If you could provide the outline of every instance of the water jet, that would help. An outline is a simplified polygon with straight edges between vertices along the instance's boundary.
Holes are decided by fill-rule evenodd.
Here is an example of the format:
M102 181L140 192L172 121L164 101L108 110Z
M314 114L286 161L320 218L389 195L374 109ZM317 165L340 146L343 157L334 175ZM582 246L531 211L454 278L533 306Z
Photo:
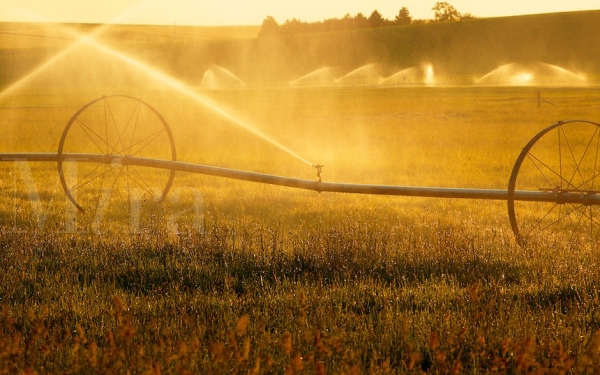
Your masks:
M515 86L578 86L585 85L586 81L584 77L561 67L554 65L540 62L524 63L513 62L508 64L503 65L479 78L475 83L482 85Z
M425 67L425 84L428 85L434 85L435 83L435 81L433 68L434 67L430 64Z
M295 86L315 86L322 85L331 84L335 82L335 77L336 69L329 67L324 67L307 74L297 79L290 81L289 84Z
M114 24L122 22L127 16L139 12L140 8L151 0L145 0L136 3L128 8L108 22L97 27L88 35L83 35L64 25L55 24L56 27L61 27L63 31L71 35L76 40L68 47L52 56L25 76L10 85L0 92L0 101L11 93L21 88L26 84L71 53L79 47L91 40L101 35ZM42 16L28 10L20 10L21 13L26 13L37 22L46 22Z
M407 86L417 82L417 78L419 75L419 70L415 67L408 67L410 68L403 69L380 81L380 85L397 86Z
M426 65L409 67L401 70L385 78L381 78L379 81L379 85L384 86L398 86L398 87L414 85L433 85L437 83L435 77L432 64L428 64Z
M230 71L224 68L217 65L212 65L209 69L205 71L202 80L202 86L212 89L227 88L237 88L244 87L245 83Z
M17 89L57 63L67 55L74 52L78 48L85 46L89 46L107 56L109 56L123 63L150 78L155 82L175 90L191 99L214 113L219 115L236 125L246 130L271 144L299 160L309 165L313 164L301 156L259 129L256 125L252 124L248 121L243 120L231 109L219 103L200 93L182 81L175 78L148 63L143 62L107 46L94 39L92 34L83 36L70 29L66 29L79 41L67 49L56 55L27 76L23 78L0 93L0 99ZM221 68L219 71L222 76L227 76L231 81L233 74L229 75L225 74L226 70Z
M381 68L375 63L365 65L353 70L340 78L336 79L335 82L347 85L360 86L375 84L379 83L381 76L379 72Z
M69 121L60 140L58 153L10 153L0 154L0 161L36 161L57 162L59 175L64 182L63 164L69 161L92 165L91 172L71 185L63 184L63 189L78 209L84 209L79 202L83 195L79 188L89 185L91 179L100 182L101 188L92 190L98 196L91 201L105 202L113 189L119 187L116 181L125 176L129 179L143 178L139 172L130 174L130 170L156 169L165 171L170 176L178 172L194 173L259 183L323 192L401 196L500 200L507 201L510 223L518 243L524 246L538 238L547 238L549 232L555 238L568 241L581 238L595 242L600 240L600 225L594 219L594 213L600 205L600 192L595 188L600 182L599 164L600 152L587 152L593 142L600 149L600 123L583 120L575 121L560 121L544 129L534 136L521 151L513 167L507 190L380 185L322 182L321 175L323 164L310 164L317 172L317 180L307 180L183 162L175 160L174 145L163 147L165 155L173 155L170 159L152 156L153 146L148 156L140 156L138 151L146 148L145 142L154 140L156 134L168 134L166 122L155 109L150 111L160 120L156 122L158 129L143 137L141 143L133 139L127 142L127 125L116 133L117 137L102 137L102 131L86 131L82 132L90 139L89 148L96 149L97 153L81 152L65 152L71 128L77 124L81 129L86 128L88 122L81 123L77 120L94 104L110 97L103 97L86 104ZM167 186L158 197L163 199L173 178L167 176ZM100 127L108 128L107 116L101 116ZM109 186L109 194L101 186ZM107 176L115 179L105 183ZM76 188L80 194L72 194ZM130 97L124 97L129 100L137 100ZM101 115L102 111L91 114Z

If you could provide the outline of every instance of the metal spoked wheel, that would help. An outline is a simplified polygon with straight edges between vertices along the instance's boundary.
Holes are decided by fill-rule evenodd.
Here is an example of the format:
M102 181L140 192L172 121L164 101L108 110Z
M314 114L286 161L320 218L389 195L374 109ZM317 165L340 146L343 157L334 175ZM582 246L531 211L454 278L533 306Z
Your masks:
M566 121L557 123L541 131L524 147L515 164L510 178L508 190L508 209L511 226L519 244L524 245L540 240L579 243L597 243L600 238L600 208L597 194L600 194L600 124L588 121ZM547 199L537 201L522 199L526 192L545 192Z
M149 168L131 165L124 162L128 156L143 157L176 161L176 151L173 137L168 125L158 111L140 99L122 95L102 96L90 102L78 110L68 122L61 136L58 149L58 170L61 184L68 198L80 212L111 213L111 217L126 216L143 201L161 202L167 194L173 182L175 171ZM92 155L93 157L76 156L82 154Z

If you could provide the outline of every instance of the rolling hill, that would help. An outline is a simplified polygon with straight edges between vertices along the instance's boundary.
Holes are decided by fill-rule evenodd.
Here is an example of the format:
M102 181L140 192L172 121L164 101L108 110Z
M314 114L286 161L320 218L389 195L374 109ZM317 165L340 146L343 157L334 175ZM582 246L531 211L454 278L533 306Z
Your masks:
M482 75L506 63L539 61L592 75L600 74L600 10L467 20L456 22L423 24L282 37L255 38L259 28L198 28L190 27L114 25L101 36L102 41L119 50L147 61L191 83L200 82L205 71L213 64L226 68L249 83L266 83L287 82L320 68L333 67L348 71L367 64L376 63L391 72L425 63L433 64L437 72L456 75ZM62 25L45 25L44 32L35 38L23 35L33 26L1 24L0 69L0 84L5 85L23 75L49 56L70 44L73 37L56 36ZM93 26L71 25L81 32L89 32ZM31 43L32 38L38 42Z

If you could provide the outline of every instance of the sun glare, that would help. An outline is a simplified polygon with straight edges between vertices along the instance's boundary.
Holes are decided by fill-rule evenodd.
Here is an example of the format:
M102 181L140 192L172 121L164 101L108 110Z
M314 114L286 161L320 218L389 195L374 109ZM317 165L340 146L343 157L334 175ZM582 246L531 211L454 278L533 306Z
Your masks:
M434 80L434 73L433 66L430 64L426 66L426 74L425 83L428 85L432 85L435 83Z
M525 72L515 75L511 78L511 83L517 85L525 85L531 82L533 78L532 74L528 72Z
M9 373L307 373L485 373L489 372L598 373L600 358L600 219L600 46L600 10L487 19L486 7L515 13L538 3L541 12L557 1L495 3L471 0L449 0L460 12L444 1L343 1L130 0L91 2L68 0L0 0L0 271L0 374ZM21 14L23 22L2 22L8 11ZM434 3L450 13L432 13ZM255 24L234 23L245 17Z

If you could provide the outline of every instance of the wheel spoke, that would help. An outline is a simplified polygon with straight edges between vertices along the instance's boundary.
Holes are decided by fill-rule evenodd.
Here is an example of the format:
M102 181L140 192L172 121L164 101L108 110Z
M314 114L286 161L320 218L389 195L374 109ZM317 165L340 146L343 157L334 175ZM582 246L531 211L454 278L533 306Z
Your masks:
M562 181L564 181L569 185L575 188L569 181L565 179L558 173L530 152L526 156L531 160L534 165L540 172L549 183L552 189L556 189L556 187L541 169L534 161L534 159L540 164L545 167Z
M143 183L141 183L135 178L131 175L131 174L127 176L135 183L145 191L153 197L156 198L156 196L153 192L151 187L146 181L139 173L138 171L133 168L132 169Z
M580 188L585 185L585 184L595 180L596 178L596 177L600 176L600 172L596 174L595 174L590 178L583 183L574 188L577 189L575 190L582 191ZM594 191L593 188L589 191Z
M121 132L119 133L118 129L117 128L118 138L118 143L120 143L122 148L124 148L123 141L122 142L123 134L124 134L131 123L131 121L136 113L138 114L136 117L135 125L137 125L137 120L139 117L141 102L138 101L137 104L132 112L129 117L125 126ZM123 155L122 153L118 153L119 155ZM133 140L133 134L132 136L132 142Z
M130 147L121 151L121 154L125 155L134 156L138 154L146 147L150 144L157 138L165 131L164 129L160 129L154 133L147 136L143 139L137 142ZM131 152L132 148L143 143L145 142L147 143L143 145L135 152Z
M591 182L591 186L590 191L594 191L595 181L596 177L600 176L600 172L596 174L597 168L597 163L599 154L600 146L600 134L597 128L590 140L582 157L579 163L581 164L585 155L595 136L597 140L597 144L592 175L592 177L586 180L583 180L581 184L576 187L576 190L579 190L582 186L586 186L587 184ZM598 133L598 138L596 136Z
M559 131L557 131L558 137L558 144L559 164L559 176L562 176L563 174L562 152L561 137L561 132ZM563 186L563 180L561 177L560 182L560 187L562 190Z
M572 210L561 216L557 219L546 226L540 229L540 231L543 231L549 228L560 221L566 217L570 219L572 222L572 219L570 217L571 213L572 213L578 209L576 208L572 209Z
M106 103L107 99L105 97L103 102L104 116L104 121L106 138L106 142L107 148L105 154L109 154L110 145L109 142L108 121L107 108Z
M63 160L63 156L72 153L82 153L95 152L104 155L134 156L138 155L155 158L163 158L167 155L175 159L175 148L171 132L163 117L153 108L141 100L128 96L108 96L91 101L79 110L69 121L63 132L59 145L59 161ZM104 209L109 206L115 206L109 212L117 212L120 216L127 211L126 207L139 191L155 200L166 195L172 184L174 176L174 171L154 171L150 168L142 168L132 165L122 165L117 158L110 160L99 160L93 164L89 160L82 163L80 167L80 174L83 178L74 179L68 183L62 173L58 175L62 185L69 198L81 212L85 212L84 207L97 210L92 219L92 230L99 227L104 219ZM160 179L159 188L152 187ZM146 107L151 112L145 113ZM126 194L122 189L128 189ZM119 98L119 102L112 98Z
M596 182L600 177L600 124L587 121L567 121L554 124L542 130L528 142L519 155L513 169L509 182L508 210L512 228L519 243L524 246L533 238L543 237L543 232L550 232L556 235L551 237L561 241L597 240L600 230L600 205L596 204L598 195L594 189L600 189L600 182ZM515 189L545 189L545 184L549 184L556 194L554 201L533 203L515 200ZM580 200L571 202L561 202L561 192L573 193L565 196L569 198L579 196ZM517 215L517 209L524 211ZM550 156L557 151L558 155Z
M130 155L133 156L137 155L158 138L164 131L164 129L161 129L154 134L157 134L144 145L135 152Z
M598 135L598 128L596 128L596 129L590 138L590 140L586 146L584 151L579 160L579 163L577 163L577 170L580 171L580 176L581 174L580 167L583 160L594 140L594 136L595 138L597 133ZM596 157L594 160L594 172L591 173L594 174L596 170L596 161L598 158L598 149L596 149ZM583 176L581 176L581 179L584 180ZM593 181L592 183L592 191L593 189ZM582 184L587 185L585 182Z
M109 170L106 170L93 178L89 179L90 180L85 181L85 178L89 177L95 170L101 166L101 164L100 164L91 172L85 177L73 186L69 188L73 191L74 191L83 187L84 186L101 177L104 178L105 175L109 173L112 169L117 168L111 166Z
M598 216L598 210L599 210L598 206L593 205L595 206L590 206L590 215L591 219L590 224L590 238L595 241L594 237L598 237L599 236L594 236L594 231L593 227L600 228L600 222L596 219ZM595 211L596 215L593 215ZM596 231L598 230L597 228Z
M571 204L571 206L575 207L580 214L580 220L585 217L587 219L589 219L589 235L590 240L594 240L594 227L598 227L600 224L593 217L593 210L591 206L590 205L589 215L587 212L587 206L578 206L576 207L575 205ZM577 227L572 230L572 234L570 240L572 239L575 234L576 230Z
M577 169L578 171L580 166L583 161L583 160L594 140L594 139L598 133L598 128L596 128L596 129L590 138L590 140L586 146L584 151L579 160L579 163L577 163ZM596 162L598 159L598 147L596 147L596 156L594 160L594 171L591 173L593 174L597 173L596 172ZM594 189L593 186L593 182L592 185L592 190Z
M596 228L600 226L600 224L594 217L593 213L594 211L590 205L589 210L589 214L585 213L585 211L584 210L584 215L589 219L590 225L590 237L593 241L594 237L594 228Z
M597 144L595 156L594 161L594 166L592 176L596 176L597 165L600 148L600 133L599 136L595 138L597 138ZM592 177L592 181L591 182L592 186L591 188L592 192L594 190L595 182L595 177Z
M562 124L559 128L561 129L563 135L570 154L573 160L574 166L575 164L575 169L569 181L570 186L574 186L572 182L576 174L578 174L583 182L585 179L581 173L580 169L580 165L577 161L565 131L564 130ZM586 185L585 182L584 185ZM587 186L586 189L587 191Z
M135 139L135 136L140 115L141 111L141 102L138 102L138 106L137 115L134 123L134 127L132 133L130 143L128 150L131 150L132 146L133 148L133 143Z
M105 177L107 175L108 171L108 169L114 167L111 165L105 164L104 170L105 172L102 176L102 178L100 182L100 191L102 191L104 187Z
M121 145L121 148L124 148L121 138L122 134L119 130L118 125L113 112L112 108L109 103L107 99L106 101L106 105L108 109L108 111L112 119L113 124L116 132L117 134L117 139L114 146L112 148L110 152L110 153L114 153L114 152L119 144Z
M526 232L526 236L529 236L535 229L535 228L540 226L542 222L558 205L558 203L555 203L542 218L539 219L531 228L527 234ZM559 214L560 216L560 211Z
M78 119L76 121L77 123L94 144L100 151L102 153L104 153L104 151L96 142L88 132L88 131L95 135L97 137L109 147L111 146L100 136L95 132L88 126Z
M600 225L595 219L594 221L592 214L588 214L584 211L586 211L586 206L578 206L575 208L580 212L582 212L582 215L586 215L584 216L591 220L590 221L590 222L596 225ZM580 207L583 207L583 211L581 211L581 210ZM575 205L571 204L571 206L575 207Z
M575 226L571 231L571 235L568 242L571 242L577 230L577 229L581 223L582 218L584 217L584 213L581 212L579 208L580 206L576 207L575 207L577 212L579 212L579 218L576 225Z
M124 201L122 197L121 192L117 183L119 181L119 177L120 177L124 170L124 168L120 168L120 169L117 175L115 177L114 169L115 171L116 167L111 169L112 173L114 177L114 180L112 184L110 190L112 191L116 185L117 187L117 193L121 202L122 205L125 205Z

